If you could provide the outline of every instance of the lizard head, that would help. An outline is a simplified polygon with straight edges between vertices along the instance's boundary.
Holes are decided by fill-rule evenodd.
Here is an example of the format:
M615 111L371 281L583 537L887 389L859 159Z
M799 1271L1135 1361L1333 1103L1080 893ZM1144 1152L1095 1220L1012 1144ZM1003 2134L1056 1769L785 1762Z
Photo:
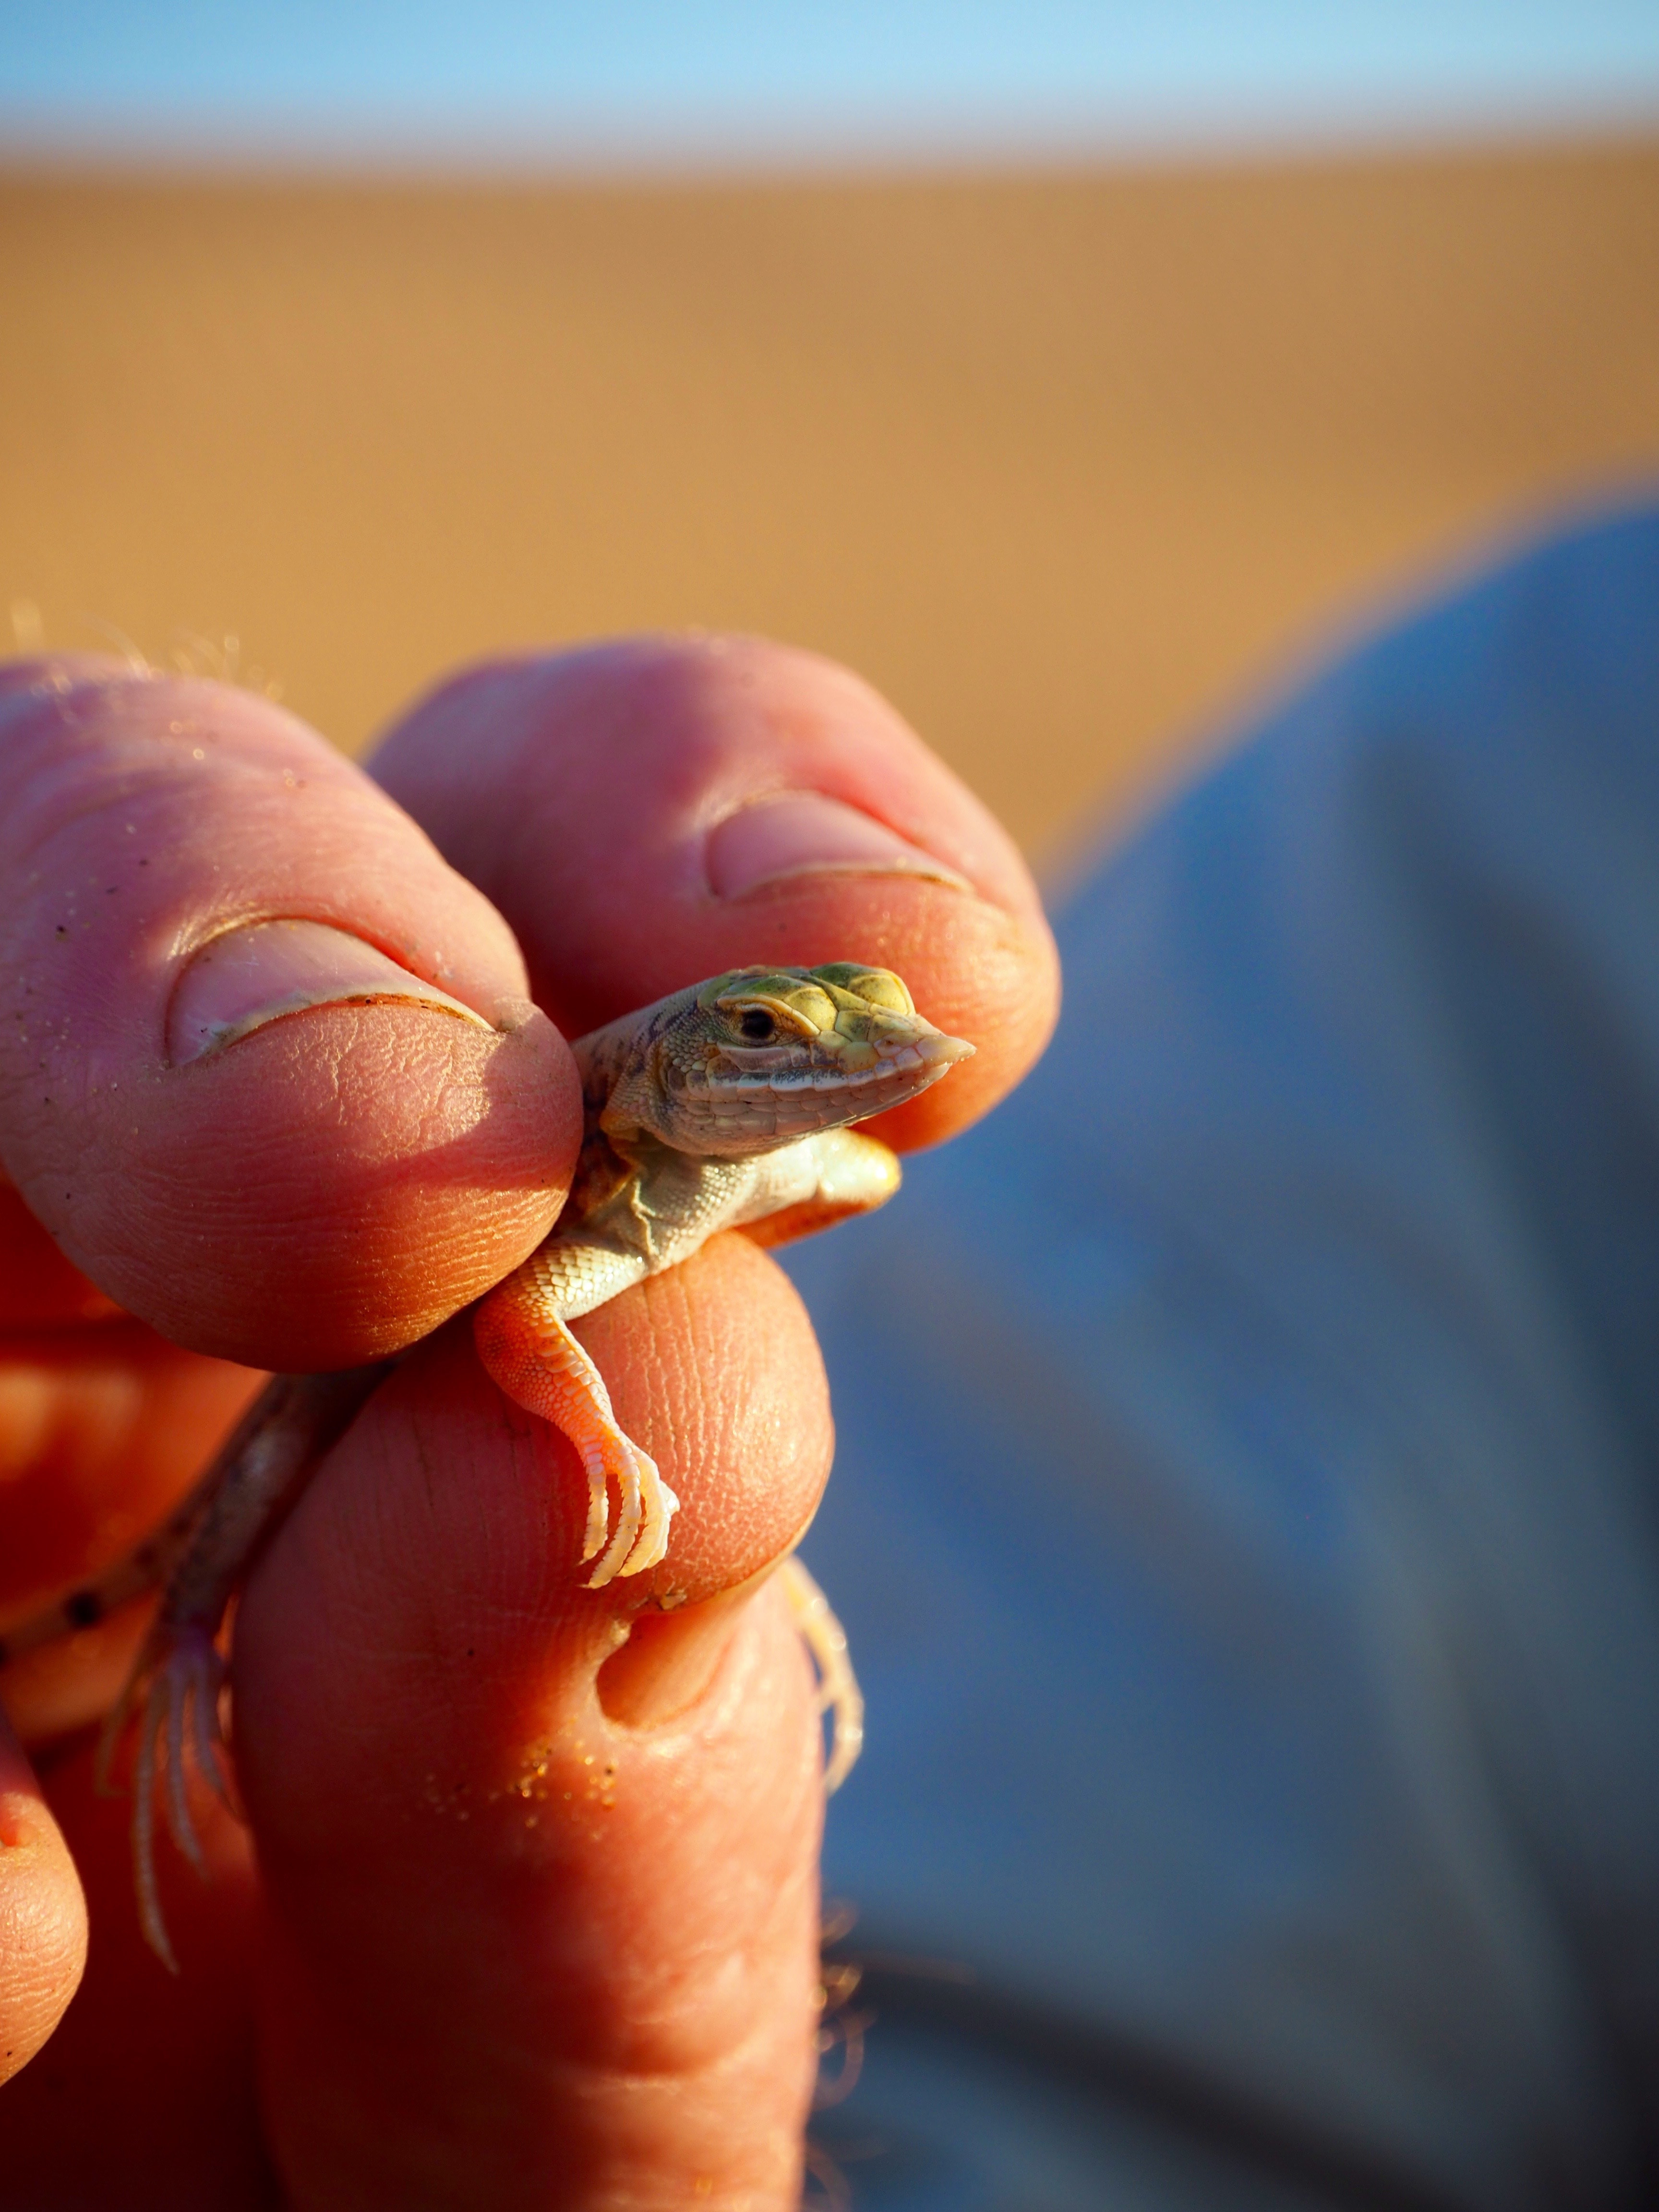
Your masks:
M975 1050L919 1016L903 981L893 972L854 963L835 963L811 969L746 968L728 972L663 1002L653 1012L647 1048L612 1093L603 1122L607 1129L641 1128L679 1149L714 1157L748 1155L870 1117L920 1093Z

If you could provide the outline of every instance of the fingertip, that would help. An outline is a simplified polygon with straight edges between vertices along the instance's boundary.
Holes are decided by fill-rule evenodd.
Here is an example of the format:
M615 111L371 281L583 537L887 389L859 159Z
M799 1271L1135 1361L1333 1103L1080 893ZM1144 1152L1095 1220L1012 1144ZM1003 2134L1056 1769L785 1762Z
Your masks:
M418 705L375 753L372 770L507 915L526 949L535 996L573 1036L723 969L763 961L806 965L849 957L896 969L927 1018L976 1045L976 1060L891 1120L900 1145L932 1140L973 1119L1020 1079L1054 1024L1058 967L1039 896L1016 848L993 817L862 679L818 656L752 638L629 639L568 654L499 661L465 672Z
M88 1929L85 1898L65 1841L3 1717L0 1714L0 2082L19 2071L49 2039L80 1984L86 1961Z
M506 1782L537 1741L556 1742L577 1766L608 1731L600 1670L641 1620L730 1609L733 1623L812 1514L829 1471L833 1437L823 1371L804 1306L781 1269L744 1239L730 1236L580 1323L584 1340L610 1383L619 1422L654 1458L683 1500L665 1560L647 1573L590 1592L580 1556L588 1488L579 1457L558 1433L507 1403L482 1371L465 1322L434 1336L383 1386L309 1489L252 1583L238 1619L239 1764L274 1874L294 1869L295 1911L313 1911L312 1876L348 1855L366 1880L375 1864L418 1889L432 1878L416 1814L448 1853L490 1803L515 1809ZM635 1786L675 1797L723 1788L717 1772L700 1778L687 1741L639 1769ZM720 1650L705 1646L703 1674L689 1692L620 1700L612 1719L640 1729L682 1711L718 1668ZM554 1795L539 1844L586 1814ZM644 1865L617 1870L622 1884L649 1880ZM784 1682L777 1694L793 1712L798 1686ZM759 1712L749 1717L763 1732L783 1723ZM476 1908L495 1909L486 1880ZM742 1734L740 1713L720 1724Z
M223 687L76 665L20 685L4 702L0 779L0 1154L33 1211L99 1288L180 1342L255 1365L335 1366L364 1359L423 1334L532 1249L560 1205L580 1131L574 1072L552 1026L527 1003L524 964L505 922L393 803L318 737L264 699Z
M295 1371L359 1364L418 1340L495 1284L542 1241L562 1206L580 1140L581 1104L574 1062L553 1024L526 1002L513 1026L500 1031L410 1003L320 1005L257 1027L232 1045L158 1081L138 1123L149 1178L131 1203L105 1209L110 1235L99 1273L121 1301L176 1341L225 1359ZM173 1243L153 1237L152 1216L183 1220L192 1248L188 1271L178 1270ZM178 1090L192 1081L210 1096L179 1112Z
M735 908L742 918L727 945L762 946L760 957L809 966L842 957L850 935L860 937L860 956L901 975L921 1012L938 1028L973 1045L974 1054L912 1100L860 1126L901 1153L944 1140L976 1121L1012 1089L1042 1053L1058 1018L1060 977L1058 951L1039 904L1014 910L915 874L851 890L834 876L803 875L761 887ZM866 956L861 947L873 939L878 951Z

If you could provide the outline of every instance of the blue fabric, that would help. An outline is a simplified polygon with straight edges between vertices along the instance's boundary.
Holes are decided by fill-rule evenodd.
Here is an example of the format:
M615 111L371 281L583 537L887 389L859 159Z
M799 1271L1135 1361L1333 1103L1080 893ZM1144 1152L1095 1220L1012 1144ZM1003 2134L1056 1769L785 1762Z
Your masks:
M1324 673L1085 884L1059 921L1068 1000L1054 1046L1016 1097L956 1146L913 1164L894 1208L791 1258L824 1339L840 1430L839 1468L805 1554L845 1620L871 1705L866 1758L830 1814L827 1884L861 1909L859 1948L958 1963L975 1976L955 2076L898 2005L872 2036L867 2100L957 2158L954 2206L1276 2203L1275 2162L1310 2198L1514 2211L1650 2203L1659 2177L1659 509L1601 516L1470 580ZM974 2193L975 2128L997 2100L967 2087L1011 2020L1045 2021L1093 2053L1097 2161L1085 2182ZM1237 2148L1237 2197L1145 2152L1141 2081ZM876 2167L859 2203L931 2207ZM892 2066L936 2082L908 2099L881 2087L884 2036Z

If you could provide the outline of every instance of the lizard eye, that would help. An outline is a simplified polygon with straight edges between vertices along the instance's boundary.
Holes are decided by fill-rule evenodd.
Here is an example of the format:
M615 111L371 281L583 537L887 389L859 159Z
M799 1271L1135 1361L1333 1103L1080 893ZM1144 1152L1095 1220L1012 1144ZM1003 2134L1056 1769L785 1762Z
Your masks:
M739 1028L744 1038L752 1042L763 1042L772 1040L776 1034L776 1024L774 1017L764 1009L750 1008L743 1012L739 1019Z

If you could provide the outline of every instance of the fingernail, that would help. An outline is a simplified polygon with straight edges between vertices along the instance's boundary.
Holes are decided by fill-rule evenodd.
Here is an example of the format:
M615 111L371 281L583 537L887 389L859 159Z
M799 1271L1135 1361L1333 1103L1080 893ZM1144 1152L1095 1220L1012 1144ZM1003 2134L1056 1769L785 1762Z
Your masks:
M743 1608L773 1571L774 1562L744 1583L676 1613L641 1614L635 1617L629 1641L602 1662L598 1677L599 1700L609 1718L629 1726L641 1728L660 1725L693 1705L710 1684L737 1628Z
M401 1000L448 1012L487 1030L491 1026L475 1011L410 972L359 938L328 925L301 920L277 920L233 930L212 940L196 955L176 985L168 1018L167 1051L173 1065L185 1064L224 1048L282 1017L318 1006Z
M973 888L959 873L858 808L817 792L785 792L757 799L719 823L708 838L706 861L710 885L717 896L733 900L766 884L803 875L831 872L899 874L924 878L969 892Z

